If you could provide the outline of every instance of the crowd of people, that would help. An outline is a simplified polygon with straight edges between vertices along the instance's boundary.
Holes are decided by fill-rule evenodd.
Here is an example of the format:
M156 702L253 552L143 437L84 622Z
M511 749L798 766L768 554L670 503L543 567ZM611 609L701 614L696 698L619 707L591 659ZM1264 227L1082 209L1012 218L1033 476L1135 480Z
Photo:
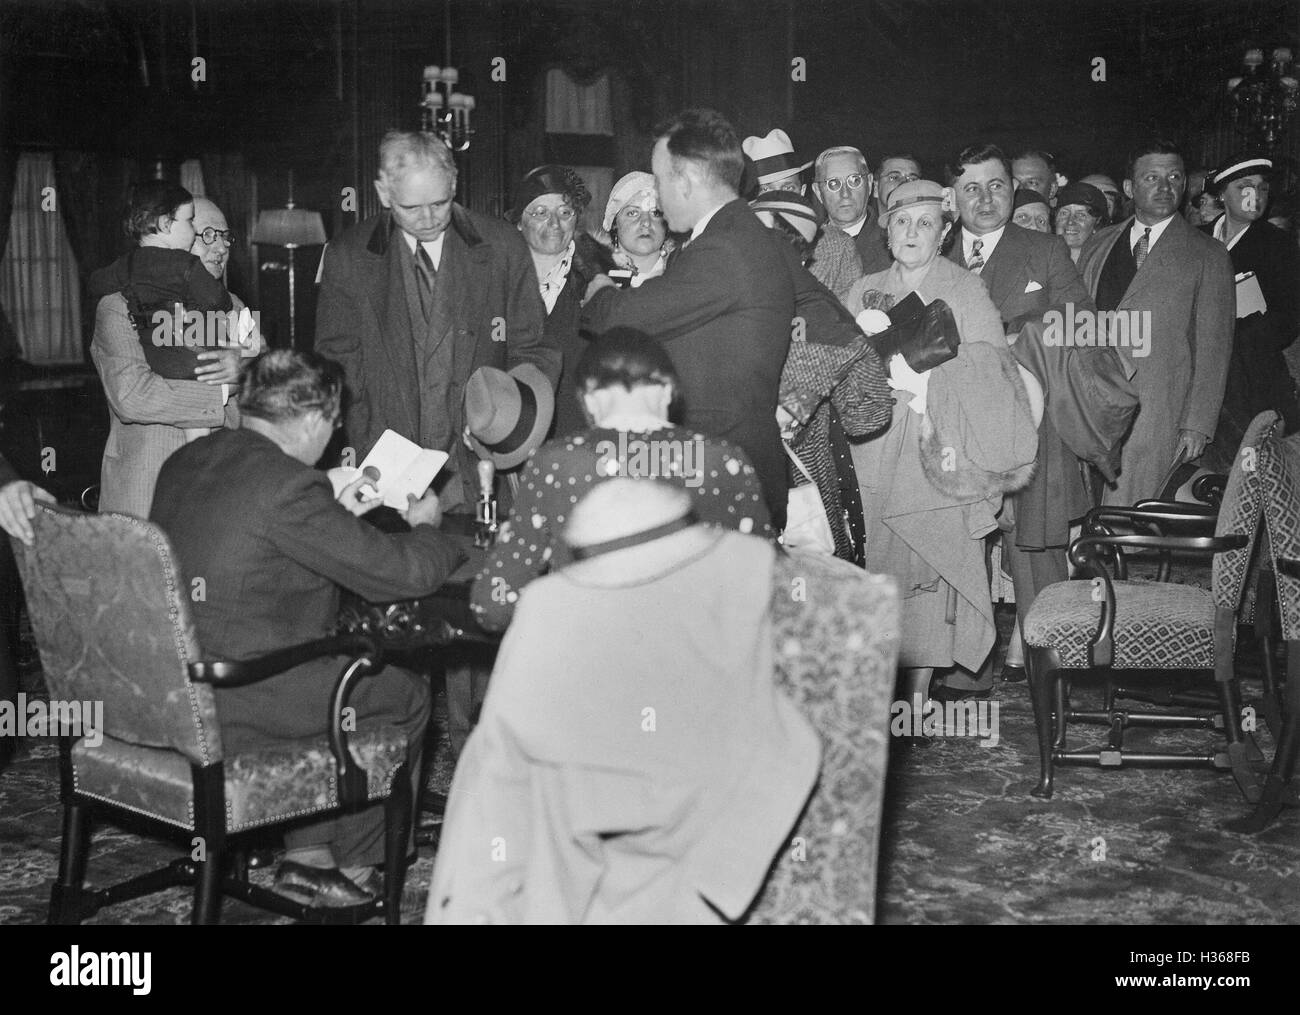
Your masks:
M481 459L494 462L501 529L470 594L481 627L507 633L496 665L472 659L447 670L448 719L453 747L471 761L458 771L428 918L705 919L734 886L684 876L710 850L736 847L680 814L693 798L723 802L732 775L761 814L759 841L779 846L815 776L815 737L787 702L755 697L753 675L771 676L771 652L757 651L774 555L797 545L895 579L901 599L900 689L951 701L994 691L994 579L1005 568L1020 620L1045 586L1066 579L1071 528L1091 506L1157 496L1178 465L1200 460L1209 445L1235 452L1234 422L1269 407L1300 427L1296 390L1282 353L1297 335L1295 240L1267 219L1272 162L1254 154L1234 156L1203 178L1208 200L1186 204L1189 170L1178 146L1158 139L1133 150L1119 182L1098 172L1067 181L1049 153L970 143L942 167L838 144L804 161L784 130L742 139L717 112L689 109L658 128L649 166L618 179L592 233L580 227L592 195L574 168L546 164L525 175L504 222L456 204L457 164L435 136L391 131L381 143L376 189L383 211L334 237L323 256L314 353L266 350L255 332L235 347L158 357L143 320L160 305L237 314L242 305L222 284L231 233L217 206L169 184L139 187L126 220L136 249L98 275L94 356L113 412L99 508L153 519L172 540L185 576L203 575L208 595L192 609L207 653L239 659L327 633L343 587L376 602L431 593L462 561L441 519L475 513ZM504 878L470 830L506 820L520 843L539 833L514 811L538 805L609 837L632 826L640 819L677 825L657 863L621 857L608 883L542 889L536 872L577 860L556 844ZM382 818L373 810L296 830L277 880L282 890L325 906L373 897ZM386 532L362 519L379 501L359 480L329 484L325 449L345 447L358 462L387 430L450 456L432 487ZM219 715L228 752L311 733L329 684L320 663L251 689L219 692ZM430 707L426 683L396 670L363 686L361 718L400 727L416 773ZM677 727L651 750L610 731L647 698L666 708L697 705L751 725ZM0 526L27 541L39 488L0 475ZM786 770L764 803L742 772ZM1013 635L1002 680L1023 679L1022 649ZM544 678L573 709L561 709L531 682ZM1254 279L1259 301L1243 306L1240 286ZM709 736L728 763L709 771ZM537 902L520 904L518 877ZM748 865L762 876L770 850Z

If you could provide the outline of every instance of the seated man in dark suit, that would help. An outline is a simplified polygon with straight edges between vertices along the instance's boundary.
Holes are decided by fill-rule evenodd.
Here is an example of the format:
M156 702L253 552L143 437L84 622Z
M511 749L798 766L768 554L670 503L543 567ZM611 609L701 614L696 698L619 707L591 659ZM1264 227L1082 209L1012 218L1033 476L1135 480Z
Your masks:
M617 290L608 275L598 275L591 284L582 319L584 328L598 338L616 328L637 329L663 344L681 380L685 407L683 424L708 436L722 438L744 450L758 474L775 527L784 525L787 494L786 459L782 449L776 411L781 373L790 344L794 306L794 287L778 244L737 192L744 166L742 144L729 123L712 110L688 110L660 128L651 161L661 205L671 231L691 234L664 274L633 290Z
M150 517L170 538L191 598L199 642L208 656L238 660L324 636L335 627L340 585L376 602L432 593L457 566L462 555L435 527L440 517L438 499L430 492L406 509L410 533L385 534L355 517L379 502L360 499L361 478L342 490L336 502L327 474L314 469L339 422L343 377L340 365L317 354L275 350L246 368L240 391L242 429L222 431L185 446L168 459L159 476ZM292 830L284 836L288 852L277 879L277 889L316 905L347 905L365 901L374 894L374 867L383 857L382 805ZM226 756L324 734L330 696L342 661L322 658L252 686L216 690L218 717ZM428 685L414 675L391 667L360 682L349 702L358 724L397 726L407 737L409 771L415 778L430 705Z

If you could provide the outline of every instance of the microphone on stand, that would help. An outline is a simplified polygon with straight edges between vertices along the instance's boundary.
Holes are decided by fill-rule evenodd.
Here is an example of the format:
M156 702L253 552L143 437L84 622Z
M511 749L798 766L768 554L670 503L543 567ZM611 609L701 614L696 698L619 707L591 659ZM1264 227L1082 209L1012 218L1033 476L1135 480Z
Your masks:
M482 548L487 548L493 545L498 528L497 517L497 504L494 493L495 464L487 460L480 460L477 464L477 474L479 485L479 494L476 504L476 521L475 546Z

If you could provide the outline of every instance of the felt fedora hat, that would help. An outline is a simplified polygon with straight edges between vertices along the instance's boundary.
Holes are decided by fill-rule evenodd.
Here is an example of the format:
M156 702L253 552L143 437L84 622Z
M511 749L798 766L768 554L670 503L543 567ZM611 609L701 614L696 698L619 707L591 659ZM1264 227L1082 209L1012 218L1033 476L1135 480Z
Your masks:
M465 419L471 445L481 459L493 462L498 469L507 470L520 465L544 440L554 415L554 389L540 370L531 364L522 364L507 372L492 367L482 366L471 375L466 385L464 399Z
M800 164L794 153L794 146L786 132L775 127L765 137L749 136L742 143L743 151L754 163L757 180L760 185L784 179L802 172L812 165L811 161Z

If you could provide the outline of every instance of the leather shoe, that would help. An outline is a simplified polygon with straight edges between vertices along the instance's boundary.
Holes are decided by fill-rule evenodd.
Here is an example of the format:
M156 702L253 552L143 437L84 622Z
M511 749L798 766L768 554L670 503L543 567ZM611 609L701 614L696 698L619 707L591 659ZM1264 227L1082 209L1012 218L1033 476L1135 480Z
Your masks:
M349 879L336 868L327 869L311 867L291 861L281 861L274 884L275 891L309 906L324 908L337 908L361 905L373 901L375 896Z
M1004 665L1001 672L1000 677L1001 681L1005 683L1016 683L1025 681L1027 678L1027 671L1024 665Z
M946 684L931 688L930 697L940 703L957 702L968 700L978 700L987 699L991 696L992 688L959 689L955 688L949 688Z

